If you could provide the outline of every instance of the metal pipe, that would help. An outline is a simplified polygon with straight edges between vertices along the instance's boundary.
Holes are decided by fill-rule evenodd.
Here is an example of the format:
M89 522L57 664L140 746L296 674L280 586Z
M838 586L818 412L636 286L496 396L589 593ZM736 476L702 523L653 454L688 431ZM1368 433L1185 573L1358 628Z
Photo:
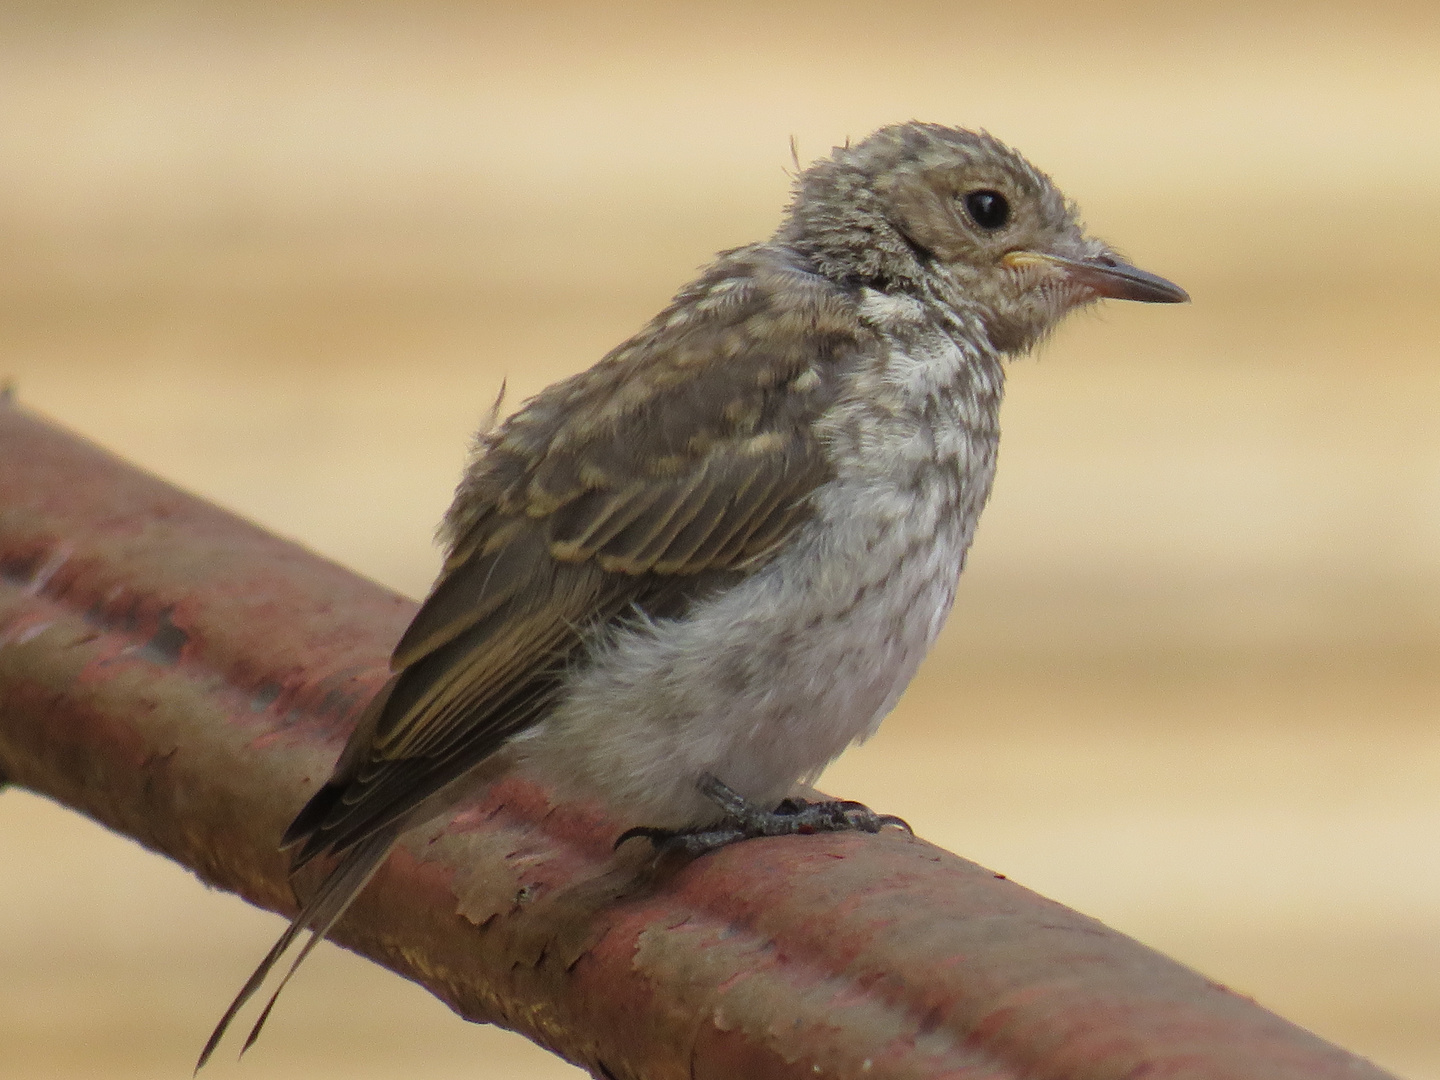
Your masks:
M647 870L637 852L611 854L616 829L598 806L554 805L542 789L511 779L496 784L430 838L398 849L337 929L335 940L428 987L463 1016L513 1028L603 1078L827 1077L1067 1080L1152 1077L1364 1080L1388 1075L1134 941L961 858L898 831L749 841L660 873ZM0 774L79 810L265 908L291 915L295 904L275 839L329 768L415 606L409 601L144 473L23 409L0 402Z

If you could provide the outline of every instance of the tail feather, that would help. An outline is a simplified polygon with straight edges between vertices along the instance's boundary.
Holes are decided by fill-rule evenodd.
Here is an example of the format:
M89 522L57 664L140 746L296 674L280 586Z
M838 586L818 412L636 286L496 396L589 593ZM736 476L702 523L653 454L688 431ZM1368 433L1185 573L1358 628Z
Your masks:
M339 801L348 784L348 779L337 782L332 780L325 783L305 805L288 827L281 840L280 849L284 851L303 843L318 831L325 818ZM298 864L292 863L292 871L299 868Z
M299 935L308 930L311 935L273 993L241 1050L242 1054L254 1043L280 994L302 962L333 927L380 866L400 831L391 827L365 839L350 850L324 880L257 967L225 1012L202 1050L195 1068L196 1074L206 1064L238 1013L258 990Z

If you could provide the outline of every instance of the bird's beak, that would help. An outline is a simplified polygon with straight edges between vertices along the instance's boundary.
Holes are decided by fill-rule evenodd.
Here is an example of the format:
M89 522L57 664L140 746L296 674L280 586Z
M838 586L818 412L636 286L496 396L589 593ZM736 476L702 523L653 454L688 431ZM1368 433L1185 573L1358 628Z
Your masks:
M1021 250L1008 253L1001 261L1010 268L1042 267L1063 274L1068 280L1092 293L1096 297L1162 303L1188 302L1191 298L1183 288L1159 276L1140 269L1111 255L1105 255L1079 260L1044 252Z

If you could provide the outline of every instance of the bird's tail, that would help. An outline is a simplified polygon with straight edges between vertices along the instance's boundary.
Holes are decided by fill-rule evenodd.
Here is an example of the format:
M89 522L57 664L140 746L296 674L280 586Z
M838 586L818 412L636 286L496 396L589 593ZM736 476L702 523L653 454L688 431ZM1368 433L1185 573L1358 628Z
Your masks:
M258 990L298 936L308 930L311 934L275 990L250 1032L241 1050L241 1055L256 1041L279 995L302 962L331 929L377 870L401 830L392 826L364 839L346 853L323 881L252 974L223 1015L203 1049L196 1064L196 1074L206 1064L238 1012Z

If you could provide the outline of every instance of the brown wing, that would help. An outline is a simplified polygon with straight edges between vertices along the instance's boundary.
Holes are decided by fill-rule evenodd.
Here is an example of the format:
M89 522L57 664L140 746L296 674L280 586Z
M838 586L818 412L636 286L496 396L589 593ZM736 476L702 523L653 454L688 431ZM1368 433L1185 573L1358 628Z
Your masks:
M761 565L808 515L811 492L831 474L811 421L833 401L841 369L865 344L847 305L826 282L759 261L754 250L724 260L638 336L587 372L542 392L485 442L461 487L446 524L452 548L437 584L394 652L396 675L353 738L330 781L292 823L285 843L301 843L299 863L325 850L340 852L389 823L540 718L555 700L566 661L595 627L639 610L658 616L678 614L698 593Z

